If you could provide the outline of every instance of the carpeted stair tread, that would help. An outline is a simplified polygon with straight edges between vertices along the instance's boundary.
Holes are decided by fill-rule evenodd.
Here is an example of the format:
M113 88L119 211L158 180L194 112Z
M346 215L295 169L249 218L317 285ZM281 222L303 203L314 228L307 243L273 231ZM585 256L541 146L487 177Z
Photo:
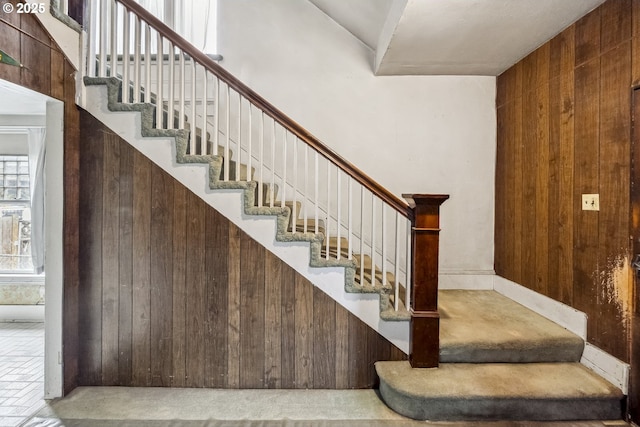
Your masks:
M494 291L464 290L440 290L439 295L439 308L441 329L440 336L440 361L461 363L510 362L522 363L529 362L579 362L584 348L584 343L581 338L558 325L508 298Z
M395 362L376 362L375 367L380 379L380 392L387 405L397 412L414 419L443 421L484 420L560 420L620 419L623 394L615 387L578 363L488 364L441 364L439 368L427 369L412 369L407 361Z
M317 225L317 230L316 227L316 219L307 218L306 223L306 233L313 233L324 234L326 230L324 224L324 220L318 220ZM298 219L296 223L296 232L302 233L305 232L305 219Z

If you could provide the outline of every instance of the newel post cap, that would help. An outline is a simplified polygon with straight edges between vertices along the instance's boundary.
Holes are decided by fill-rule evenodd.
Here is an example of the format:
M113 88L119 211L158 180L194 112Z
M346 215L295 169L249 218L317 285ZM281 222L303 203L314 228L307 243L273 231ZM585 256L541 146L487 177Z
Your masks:
M450 196L445 194L402 194L402 197L406 199L412 209L420 205L432 205L438 206L445 202Z

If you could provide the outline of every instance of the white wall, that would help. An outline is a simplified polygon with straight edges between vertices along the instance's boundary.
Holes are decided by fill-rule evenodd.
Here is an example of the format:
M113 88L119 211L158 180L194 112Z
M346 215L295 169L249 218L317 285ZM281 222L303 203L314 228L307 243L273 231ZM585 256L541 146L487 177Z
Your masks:
M493 271L494 185L496 122L495 113L495 77L423 76L374 77L372 70L373 52L309 2L297 0L260 1L256 0L219 0L218 21L219 52L223 55L222 65L333 149L397 195L404 193L447 193L452 196L442 207L441 268L443 273L488 273Z

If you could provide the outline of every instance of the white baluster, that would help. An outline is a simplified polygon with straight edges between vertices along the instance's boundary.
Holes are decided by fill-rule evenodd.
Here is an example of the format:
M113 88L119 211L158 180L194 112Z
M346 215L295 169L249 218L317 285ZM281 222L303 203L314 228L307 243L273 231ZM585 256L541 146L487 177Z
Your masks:
M129 70L130 56L129 52L130 46L130 21L128 13L125 11L123 11L123 27L123 60L122 83L122 103L130 103L130 85Z
M117 23L118 8L116 2L112 0L110 2L110 24L111 31L110 48L110 70L109 75L113 77L117 77L117 46L118 42L117 38L118 32L119 34ZM127 14L127 10L123 8L123 13L126 19ZM103 20L103 22L107 23L107 20Z
M225 111L226 119L225 134L226 132L225 145L224 167L225 175L224 180L227 181L229 180L230 170L230 139L230 88L227 83L226 88Z
M375 287L375 278L376 256L376 248L375 244L376 238L376 209L375 197L373 193L371 195L372 206L371 207L371 217L372 215L371 224L371 270L372 268L371 275L371 285Z
M263 206L263 196L264 198L263 189L263 184L264 162L264 112L261 112L260 116L259 137L259 169L258 192L258 205L259 207Z
M292 183L293 191L292 219L292 231L297 233L297 195L298 189L297 185L298 181L297 171L298 165L298 138L294 134L293 157L293 185Z
M97 2L89 5L89 30L88 37L85 43L84 47L86 55L84 59L85 60L84 69L89 77L96 77L98 73L97 53L96 50L98 47L100 30L98 26L99 6Z
M191 106L190 129L190 138L191 146L190 154L194 155L202 153L197 151L196 140L196 106L197 86L197 82L196 63L194 58L190 58L191 64L191 93L190 98Z
M141 53L141 24L139 18L134 14L134 63L133 90L133 103L140 103L140 96L141 86L140 77L141 59L140 61Z
M309 174L308 161L308 150L309 146L305 143L304 156L304 188L303 195L304 205L302 208L304 209L303 214L303 233L307 233L308 225L307 226L308 218L307 207L308 203L307 201L309 192L308 191L308 178Z
M185 72L186 74L185 59L185 55L184 51L180 50L179 65L178 69L179 75L179 93L178 97L179 101L179 129L185 129L185 111L186 83ZM190 147L190 153L193 153L193 148Z
M351 260L353 256L352 257L353 243L353 239L354 239L352 227L353 227L353 221L352 202L353 196L352 181L351 177L347 174L348 196L348 227L347 231L348 245L348 259Z
M381 204L382 208L382 237L381 241L382 255L382 261L381 259L382 267L382 286L386 286L385 285L387 279L386 275L387 271L387 249L388 243L386 237L387 226L386 219L386 206L384 202Z
M286 189L287 184L286 180L287 172L287 138L288 132L285 128L281 128L283 129L283 145L282 149L283 165L282 183L281 196L281 207L285 207Z
M151 83L151 30L149 24L145 23L145 84L144 91L145 89L144 103L151 103L151 94L152 90Z
M206 68L202 67L203 71L203 75L202 88L200 92L202 95L202 117L201 140L201 153L205 155L213 155L213 152L209 152L208 143L208 136L207 132L208 128L207 119L208 88L208 72Z
M330 256L330 222L331 216L330 212L331 190L331 175L330 171L331 167L331 163L327 158L327 169L326 173L327 179L326 177L327 183L327 217L325 226L326 228L326 259L328 260Z
M238 92L238 111L237 118L238 116L237 125L237 139L236 146L237 154L235 166L236 170L235 178L236 176L236 181L240 181L240 176L241 168L240 170L242 155L242 137L241 133L242 113L242 96ZM230 154L226 153L226 157ZM218 83L219 85L219 78Z
M365 211L364 207L365 203L365 190L363 186L360 186L361 199L360 202L360 210L361 214L360 223L360 246L359 250L360 256L360 267L361 287L364 283L364 270L365 266L364 261L365 257L364 256L364 227L365 217L364 215Z
M157 53L156 57L157 77L156 109L156 129L164 129L163 122L163 71L164 57L163 59L164 51L164 42L162 36L157 32Z
M169 42L169 69L168 86L169 92L168 97L167 120L167 129L174 129L175 125L175 48L172 42Z
M249 102L248 130L249 130L248 137L248 145L247 152L248 156L247 167L247 175L246 179L249 183L253 178L251 173L252 169L252 125L253 107L251 102Z
M108 35L108 31L116 32L117 30L112 27L113 23L108 21L108 2L105 0L101 1L101 6L99 20L101 22L100 31L99 63L99 76L104 78L107 74L106 73L106 58Z
M271 170L270 193L270 197L269 201L270 207L274 208L275 196L275 184L276 176L275 172L276 166L275 156L276 150L276 122L274 118L272 121L271 148Z
M398 311L399 307L399 293L400 289L399 280L400 249L401 245L400 240L400 225L399 214L396 210L395 215L395 253L394 278L395 295L394 306L395 311Z
M214 103L214 121L213 140L212 155L217 155L218 153L220 126L220 80L217 76L215 80ZM224 157L228 157L228 153L224 152ZM236 178L237 181L237 175Z
M342 221L341 214L342 209L341 196L341 172L339 168L336 168L337 195L337 207L336 205L337 213L337 260L341 260L341 219Z
M315 188L314 193L314 208L315 214L314 212L315 226L315 234L319 234L319 156L318 152L314 150L314 176L315 174L314 183Z

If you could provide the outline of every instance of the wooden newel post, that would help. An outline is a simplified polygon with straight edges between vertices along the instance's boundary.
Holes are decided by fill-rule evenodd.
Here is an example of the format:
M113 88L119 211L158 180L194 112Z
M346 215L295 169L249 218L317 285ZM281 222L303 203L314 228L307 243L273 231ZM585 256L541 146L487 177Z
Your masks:
M411 314L410 329L410 343L409 360L412 368L426 368L437 367L439 362L439 315L437 307L438 285L439 224L439 213L440 205L450 197L448 195L406 194L402 196L408 201L414 213L412 221L412 260L411 267L412 273L411 304L409 308Z

